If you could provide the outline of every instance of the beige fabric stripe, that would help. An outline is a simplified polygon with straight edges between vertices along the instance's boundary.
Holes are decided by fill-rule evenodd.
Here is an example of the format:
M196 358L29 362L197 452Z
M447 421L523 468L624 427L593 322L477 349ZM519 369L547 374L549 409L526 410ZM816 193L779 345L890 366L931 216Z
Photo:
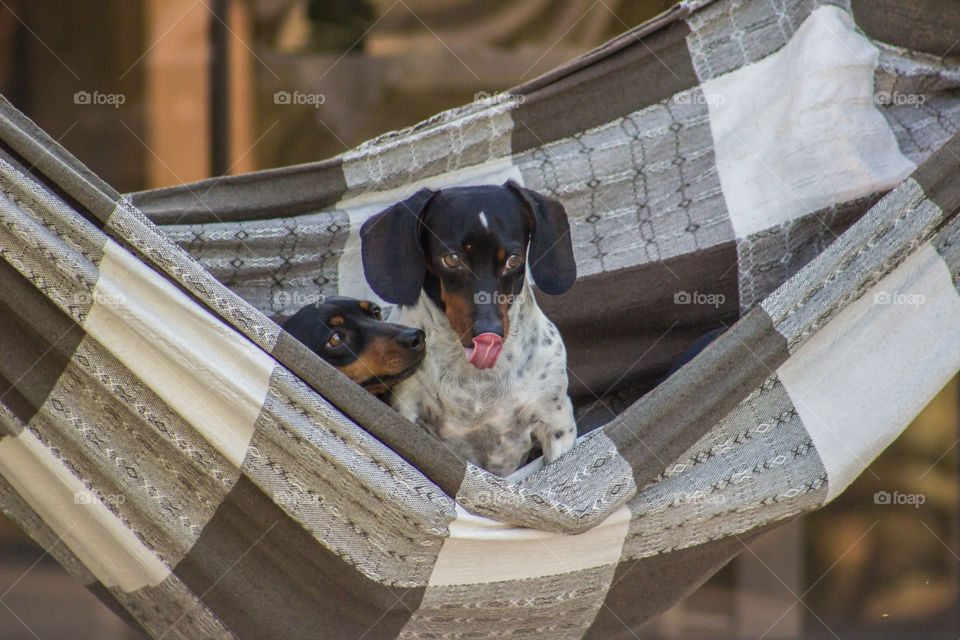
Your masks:
M833 499L855 479L883 449L895 439L927 403L960 368L960 300L944 260L929 243L922 246L891 273L871 287L810 338L776 371L809 433L828 474L828 500Z
M620 560L622 545L628 530L630 512L627 507L622 507L601 523L584 533L574 536L512 526L469 513L457 505L458 518L450 525L450 536L445 540L429 581L430 586L468 584L537 578L615 564Z
M93 293L94 303L83 327L191 424L229 460L237 466L241 465L254 430L254 425L267 392L268 382L275 364L272 358L233 329L209 314L171 283L147 267L114 242L107 242L100 266L101 274Z
M32 432L25 430L20 436L0 439L0 473L77 557L104 585L129 591L160 584L170 573L170 568L165 565L104 505L96 494L88 491L83 484Z

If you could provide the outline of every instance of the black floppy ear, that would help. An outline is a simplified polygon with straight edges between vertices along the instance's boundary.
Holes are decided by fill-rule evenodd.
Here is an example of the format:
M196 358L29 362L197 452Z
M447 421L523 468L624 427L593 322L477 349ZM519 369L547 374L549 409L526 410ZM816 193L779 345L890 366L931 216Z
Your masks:
M572 246L567 215L563 206L558 200L543 195L509 180L503 186L516 194L529 209L531 234L528 252L528 261L535 283L540 290L550 295L558 295L568 290L576 280L576 266Z
M424 188L402 201L368 219L362 226L360 231L362 260L365 276L372 289L379 297L388 302L401 305L414 305L419 297L425 275L425 258L419 237L419 225L422 213L429 202L437 192Z

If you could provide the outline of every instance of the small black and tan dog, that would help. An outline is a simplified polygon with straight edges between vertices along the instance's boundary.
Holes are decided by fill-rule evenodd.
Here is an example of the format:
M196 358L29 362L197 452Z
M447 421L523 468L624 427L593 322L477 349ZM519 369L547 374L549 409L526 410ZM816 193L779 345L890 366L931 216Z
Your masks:
M375 303L344 297L327 297L322 301L305 306L284 323L283 328L321 357L372 394L380 395L413 374L423 361L425 354L424 331L383 321L380 308Z

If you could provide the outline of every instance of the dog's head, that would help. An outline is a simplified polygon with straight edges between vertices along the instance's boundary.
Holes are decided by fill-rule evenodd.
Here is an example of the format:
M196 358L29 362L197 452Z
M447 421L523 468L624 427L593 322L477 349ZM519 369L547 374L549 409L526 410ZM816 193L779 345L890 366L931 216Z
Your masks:
M380 394L414 373L425 357L424 331L382 321L380 308L373 303L344 297L329 297L322 302L304 306L284 324L283 328L332 365L373 394Z
M479 369L493 367L509 329L509 308L521 290L528 265L538 289L553 296L569 290L577 276L566 213L560 202L509 181L502 186L457 187L436 191L424 189L367 220L361 229L362 253L365 275L373 290L384 300L401 305L414 305L423 291L445 313L464 348L466 358Z

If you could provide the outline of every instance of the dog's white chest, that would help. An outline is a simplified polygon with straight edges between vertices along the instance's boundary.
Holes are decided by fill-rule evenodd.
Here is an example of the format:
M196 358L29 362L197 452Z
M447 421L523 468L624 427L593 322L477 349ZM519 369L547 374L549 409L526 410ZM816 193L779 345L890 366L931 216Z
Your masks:
M572 407L567 394L566 353L559 332L537 307L529 291L525 290L528 299L521 298L511 310L511 328L495 368L480 371L466 361L462 347L439 310L423 297L416 306L402 310L398 321L427 331L427 355L421 368L416 374L393 389L391 404L406 417L429 430L462 457L497 474L507 475L525 461L535 441L539 441L548 463L571 447L576 436Z

